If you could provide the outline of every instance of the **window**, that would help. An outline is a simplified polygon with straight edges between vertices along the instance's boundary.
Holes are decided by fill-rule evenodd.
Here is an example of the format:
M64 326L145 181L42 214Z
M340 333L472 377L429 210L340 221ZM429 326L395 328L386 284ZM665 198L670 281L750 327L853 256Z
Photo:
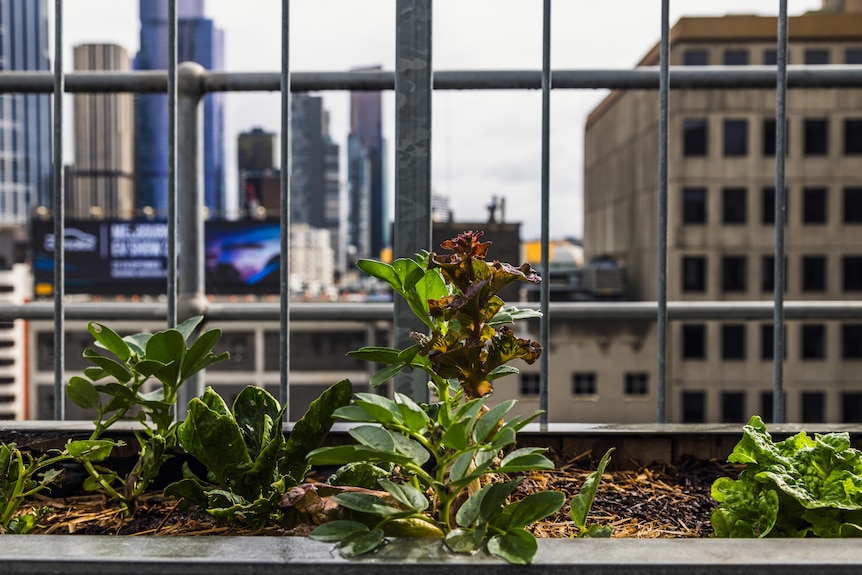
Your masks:
M727 157L739 157L747 155L748 124L746 119L728 119L723 122L724 135L723 154Z
M829 51L826 49L805 49L804 62L807 65L825 65L829 64Z
M707 123L706 119L687 119L683 121L683 155L687 157L707 156Z
M774 403L773 398L773 392L765 391L761 393L761 412L760 410L761 419L766 423L773 423L773 407Z
M804 154L807 156L822 156L828 154L828 121L825 119L804 119Z
M761 325L761 359L765 361L771 361L774 357L774 323L765 323ZM786 359L787 352L786 343L786 325L783 333L785 334L784 340L785 344L784 349L784 358Z
M723 188L723 223L732 225L737 224L745 224L747 220L747 192L746 188Z
M688 66L705 66L709 64L708 59L708 52L703 49L689 49L684 52L683 57L683 65Z
M761 290L765 293L774 292L775 286L774 282L775 276L775 258L771 255L764 255L761 260ZM786 293L787 287L788 265L787 259L785 256L784 267L784 289Z
M520 384L519 388L521 396L536 396L540 394L540 374L536 373L520 373Z
M764 225L774 225L775 221L775 187L764 187L762 190L762 215L761 220ZM789 199L787 191L785 191L784 201L785 201L784 211L785 217L785 224L787 221L787 215Z
M648 384L649 380L649 374L645 372L636 372L632 373L626 373L624 376L624 394L628 396L646 396L649 392L649 388Z
M850 187L843 190L843 220L845 224L857 224L862 223L862 188L858 187Z
M723 64L727 66L745 66L749 64L749 54L747 50L743 49L728 49L724 51Z
M684 360L702 359L706 359L706 326L703 324L683 324L681 328L682 330L682 354Z
M862 393L858 392L846 392L842 394L842 421L845 423L862 423Z
M771 157L775 155L776 151L776 122L774 118L766 118L763 120L763 124L762 143L763 141L762 152L765 157ZM785 129L785 155L788 155L789 129L789 122Z
M822 392L802 392L801 397L802 423L825 423L825 394Z
M858 360L862 359L862 324L842 324L842 358L845 360Z
M707 192L706 188L684 188L682 192L683 202L683 223L689 225L705 224L707 221L707 201L706 196Z
M826 257L821 255L802 256L802 292L822 292L826 290Z
M706 292L706 256L683 256L682 261L682 292Z
M742 392L721 392L721 399L722 423L740 423L745 421L745 394Z
M844 155L862 155L862 119L856 118L844 119Z
M777 65L777 50L773 49L765 49L763 52L763 65L773 66Z
M747 260L745 256L724 256L722 260L722 290L725 292L745 292L747 288L747 278L746 270Z
M682 392L682 423L705 423L705 409L706 397L704 392L698 391L690 392Z
M744 360L746 356L746 328L745 324L724 324L722 327L722 360Z
M862 48L848 48L845 52L845 64L862 64Z
M862 291L862 256L855 255L843 256L843 290L846 292L857 292Z
M592 372L577 372L572 374L572 394L577 396L592 395L597 395L597 388L596 373Z
M803 188L803 224L825 224L827 220L827 188Z
M826 357L826 330L824 324L802 324L802 343L801 356L803 360L824 360Z

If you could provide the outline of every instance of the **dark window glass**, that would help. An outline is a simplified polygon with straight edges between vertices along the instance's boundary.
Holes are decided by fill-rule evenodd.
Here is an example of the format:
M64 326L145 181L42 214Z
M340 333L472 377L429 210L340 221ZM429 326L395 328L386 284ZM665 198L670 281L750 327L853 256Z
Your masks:
M858 392L846 392L842 394L842 422L847 423L862 423L862 393Z
M825 423L825 394L821 392L802 392L801 397L802 423Z
M775 271L774 266L775 260L773 255L762 256L761 265L761 288L763 292L773 292L775 288L774 282L775 276ZM784 269L784 290L787 290L788 264L787 259L785 256Z
M540 391L540 374L536 373L520 373L520 394L527 396L539 395Z
M856 118L844 120L844 155L858 155L862 154L862 119Z
M684 188L682 192L683 200L683 223L688 225L697 224L705 224L707 221L707 200L706 198L707 192L706 188Z
M845 64L862 64L862 48L848 48L845 52Z
M585 395L597 395L597 380L596 373L590 372L577 372L572 374L572 394L580 396Z
M803 193L803 224L825 224L827 221L827 188L804 188Z
M748 124L746 119L729 119L723 121L723 134L724 138L723 147L723 154L727 157L738 157L747 155Z
M763 155L767 157L771 157L775 155L776 151L776 122L774 118L765 118L763 121L763 145L762 147ZM785 155L788 155L789 129L789 123L785 130Z
M742 392L722 392L721 397L722 423L740 423L746 421L745 412L745 394Z
M634 373L626 373L624 376L624 394L630 396L641 396L648 395L649 389L649 374L644 372L638 372Z
M688 66L704 66L709 64L708 59L708 51L701 49L689 49L684 52L683 57L683 65Z
M706 326L703 324L684 324L681 326L682 340L682 349L683 359L706 359Z
M763 53L763 64L771 66L777 65L777 50L773 49L766 49Z
M744 292L747 288L747 278L746 269L747 261L745 256L724 256L722 260L722 290L725 292Z
M228 332L223 334L214 352L219 353L226 351L230 352L230 361L221 362L213 365L207 369L217 371L255 371L255 341L254 332Z
M761 398L761 412L760 410L761 419L766 423L772 423L773 419L773 393L768 391L761 392L760 400Z
M847 224L855 224L862 223L862 188L856 187L851 187L843 189L843 221Z
M862 324L842 324L842 358L846 360L855 360L862 359Z
M803 360L822 360L826 358L826 332L825 325L821 324L802 324L802 343L801 356Z
M747 192L746 188L723 188L723 224L745 224L747 220Z
M760 355L762 360L772 360L774 357L774 324L770 323L761 324L761 353ZM785 325L784 352L785 360L787 355L786 338L786 327Z
M764 187L762 190L762 215L761 220L764 225L774 225L775 219L775 187ZM787 221L787 215L789 200L788 192L785 192L785 208L784 212L785 216L785 224Z
M727 66L744 66L749 64L749 54L747 50L741 49L728 49L724 51L723 64Z
M706 397L704 392L682 392L682 423L705 423L705 418Z
M726 324L722 326L722 359L727 360L744 360L746 356L746 328L745 324Z
M862 291L862 256L857 256L843 256L843 288L845 292L857 292Z
M829 64L829 51L825 49L806 49L804 57L804 63L807 65L825 65Z
M807 156L819 156L828 154L828 121L825 119L804 119L804 154Z
M703 156L707 156L707 123L706 119L686 119L683 123L683 155L688 157Z
M802 292L822 292L826 290L826 256L815 255L813 256L802 256Z
M706 258L703 256L683 256L682 261L682 292L706 292Z

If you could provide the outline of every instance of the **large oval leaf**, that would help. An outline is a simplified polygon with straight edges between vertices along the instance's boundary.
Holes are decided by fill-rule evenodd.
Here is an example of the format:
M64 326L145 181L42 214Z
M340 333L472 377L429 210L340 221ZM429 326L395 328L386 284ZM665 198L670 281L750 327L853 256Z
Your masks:
M101 405L99 394L95 386L89 381L79 376L72 376L66 390L68 397L78 406L85 409L89 408L98 409Z
M102 324L92 322L88 324L88 330L95 339L99 343L123 362L126 362L130 356L130 350L128 345L118 334L108 327Z
M490 553L502 558L508 562L514 564L527 564L531 562L538 549L538 545L535 536L523 529L512 529L501 535L495 535L488 541L487 548Z

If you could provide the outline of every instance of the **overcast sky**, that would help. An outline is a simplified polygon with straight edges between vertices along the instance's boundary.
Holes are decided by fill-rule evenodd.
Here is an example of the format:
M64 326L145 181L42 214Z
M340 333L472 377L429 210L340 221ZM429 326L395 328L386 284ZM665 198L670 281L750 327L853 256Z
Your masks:
M506 197L508 221L522 221L522 239L534 239L540 236L540 208L541 92L435 92L433 103L432 187L435 193L449 197L457 221L484 221L492 195ZM433 65L436 70L477 69L542 69L542 0L434 0ZM292 0L291 5L291 66L294 71L345 71L359 66L382 65L385 70L394 70L395 29L395 0ZM556 0L552 6L552 69L632 68L660 38L660 0ZM583 228L582 203L583 128L587 114L606 94L605 90L579 91L553 91L551 101L550 212L551 237L580 236ZM207 13L224 31L227 71L279 71L280 64L281 0L206 0ZM90 42L112 42L124 46L133 57L139 46L138 0L65 0L64 64L71 69L73 45ZM227 186L230 194L236 192L236 134L258 126L278 132L280 103L278 94L255 94L228 94L226 98L226 132ZM682 16L737 13L776 15L779 0L726 0L718 3L701 0L671 0L671 25ZM348 94L333 92L322 94L331 118L331 135L341 145L343 165L349 122ZM390 195L394 133L393 95L387 92L384 98L384 133L389 143ZM796 15L820 7L820 0L789 0L789 14ZM69 116L65 148L67 159L72 157Z

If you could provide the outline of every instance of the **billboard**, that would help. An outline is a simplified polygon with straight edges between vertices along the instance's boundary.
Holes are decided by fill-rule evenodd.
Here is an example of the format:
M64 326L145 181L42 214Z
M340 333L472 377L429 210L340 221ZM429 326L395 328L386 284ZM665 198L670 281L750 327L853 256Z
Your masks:
M67 220L64 235L65 259L65 292L71 294L116 295L157 295L166 293L167 269L167 222L152 222ZM205 223L205 272L206 292L210 294L277 294L279 290L280 229L278 222L248 221L210 221ZM43 298L53 294L55 243L53 221L34 221L31 230L35 295ZM178 246L179 258L182 246Z

